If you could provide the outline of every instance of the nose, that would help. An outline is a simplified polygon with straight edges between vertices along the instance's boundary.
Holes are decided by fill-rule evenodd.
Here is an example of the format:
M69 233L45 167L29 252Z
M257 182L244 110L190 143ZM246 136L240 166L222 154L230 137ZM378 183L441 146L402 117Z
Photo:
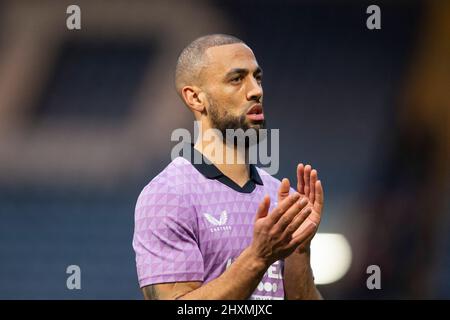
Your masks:
M262 99L263 94L263 90L261 84L253 77L249 77L249 81L247 87L247 100L250 101L256 101L260 102Z

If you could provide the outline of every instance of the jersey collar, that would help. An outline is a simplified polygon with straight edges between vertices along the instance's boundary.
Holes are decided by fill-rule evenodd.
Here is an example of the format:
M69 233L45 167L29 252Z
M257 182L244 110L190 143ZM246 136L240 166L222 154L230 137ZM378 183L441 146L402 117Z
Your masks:
M222 183L236 191L243 193L250 193L256 188L256 184L263 185L263 182L261 178L255 165L251 164L249 165L250 173L250 178L245 185L241 187L232 180L225 175L210 161L191 144L190 146L191 150L191 155L190 159L184 155L182 156L188 161L204 176L209 179L217 180ZM192 161L192 159L202 159L201 163L194 163L197 161ZM203 161L205 158L207 162Z

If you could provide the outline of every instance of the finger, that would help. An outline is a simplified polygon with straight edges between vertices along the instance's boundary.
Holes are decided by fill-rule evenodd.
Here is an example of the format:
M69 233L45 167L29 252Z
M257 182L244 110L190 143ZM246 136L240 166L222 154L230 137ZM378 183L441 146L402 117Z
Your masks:
M277 223L278 221L285 212L300 198L300 194L296 192L290 195L278 204L278 206L273 210L269 216L270 216L273 224Z
M318 175L316 170L314 168L311 172L310 187L310 199L311 203L314 203L315 199L315 184L317 180Z
M285 177L282 181L278 190L278 203L279 203L283 200L289 195L290 187L290 183L288 179L286 178Z
M297 168L297 190L300 194L304 194L304 182L303 178L304 172L304 165L301 163L300 163Z
M288 246L291 248L296 248L307 241L315 232L316 229L314 225L312 224L308 224L308 226L305 230L304 228L303 232L302 232L295 236L293 235L292 239L289 244Z
M311 213L312 212L312 208L310 207L306 207L301 210L295 217L292 221L285 229L285 235L287 236L291 236L301 225Z
M314 210L317 212L321 213L323 208L324 196L323 188L320 180L319 180L315 182L315 195Z
M285 230L306 206L308 203L307 199L303 198L296 201L280 218L276 224L277 229L281 230L284 232ZM291 231L294 232L295 230Z
M305 167L304 174L304 192L305 196L309 198L310 188L310 179L311 167L310 165L306 165Z
M312 226L315 229L317 229L318 225L312 218L312 217L311 213L305 220L293 234L292 236L295 237L304 232L310 227Z
M306 244L307 243L311 242L314 237L316 233L315 232L309 236L306 240Z
M263 201L259 204L256 215L255 220L256 221L259 219L266 217L268 215L268 211L270 206L270 198L267 194L263 199Z

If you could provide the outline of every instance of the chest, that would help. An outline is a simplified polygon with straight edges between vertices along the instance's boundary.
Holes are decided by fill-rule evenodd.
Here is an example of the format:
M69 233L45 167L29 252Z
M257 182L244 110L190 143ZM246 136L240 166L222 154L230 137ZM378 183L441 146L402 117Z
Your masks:
M225 186L218 184L208 188L203 188L193 195L192 203L196 212L198 231L197 238L199 247L203 255L206 259L211 258L222 260L239 255L243 249L250 245L253 235L253 231L256 212L259 205L264 196L264 190L263 186L257 188L251 193L243 193L237 192Z

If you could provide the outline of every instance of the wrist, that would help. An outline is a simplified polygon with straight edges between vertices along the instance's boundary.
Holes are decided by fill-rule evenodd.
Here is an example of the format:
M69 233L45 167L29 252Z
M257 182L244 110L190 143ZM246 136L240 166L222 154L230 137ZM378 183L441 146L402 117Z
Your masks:
M295 251L295 253L304 254L308 254L306 255L310 256L310 251L311 241L308 241L308 242L299 246Z
M285 265L294 266L295 266L295 269L299 270L303 270L304 273L310 273L312 274L311 262L310 257L310 252L309 250L305 250L299 251L297 248L293 253L284 259L285 263Z
M245 249L242 254L245 262L246 260L246 265L250 267L253 271L260 271L264 272L267 270L271 263L262 257L258 256L254 251L251 246Z

